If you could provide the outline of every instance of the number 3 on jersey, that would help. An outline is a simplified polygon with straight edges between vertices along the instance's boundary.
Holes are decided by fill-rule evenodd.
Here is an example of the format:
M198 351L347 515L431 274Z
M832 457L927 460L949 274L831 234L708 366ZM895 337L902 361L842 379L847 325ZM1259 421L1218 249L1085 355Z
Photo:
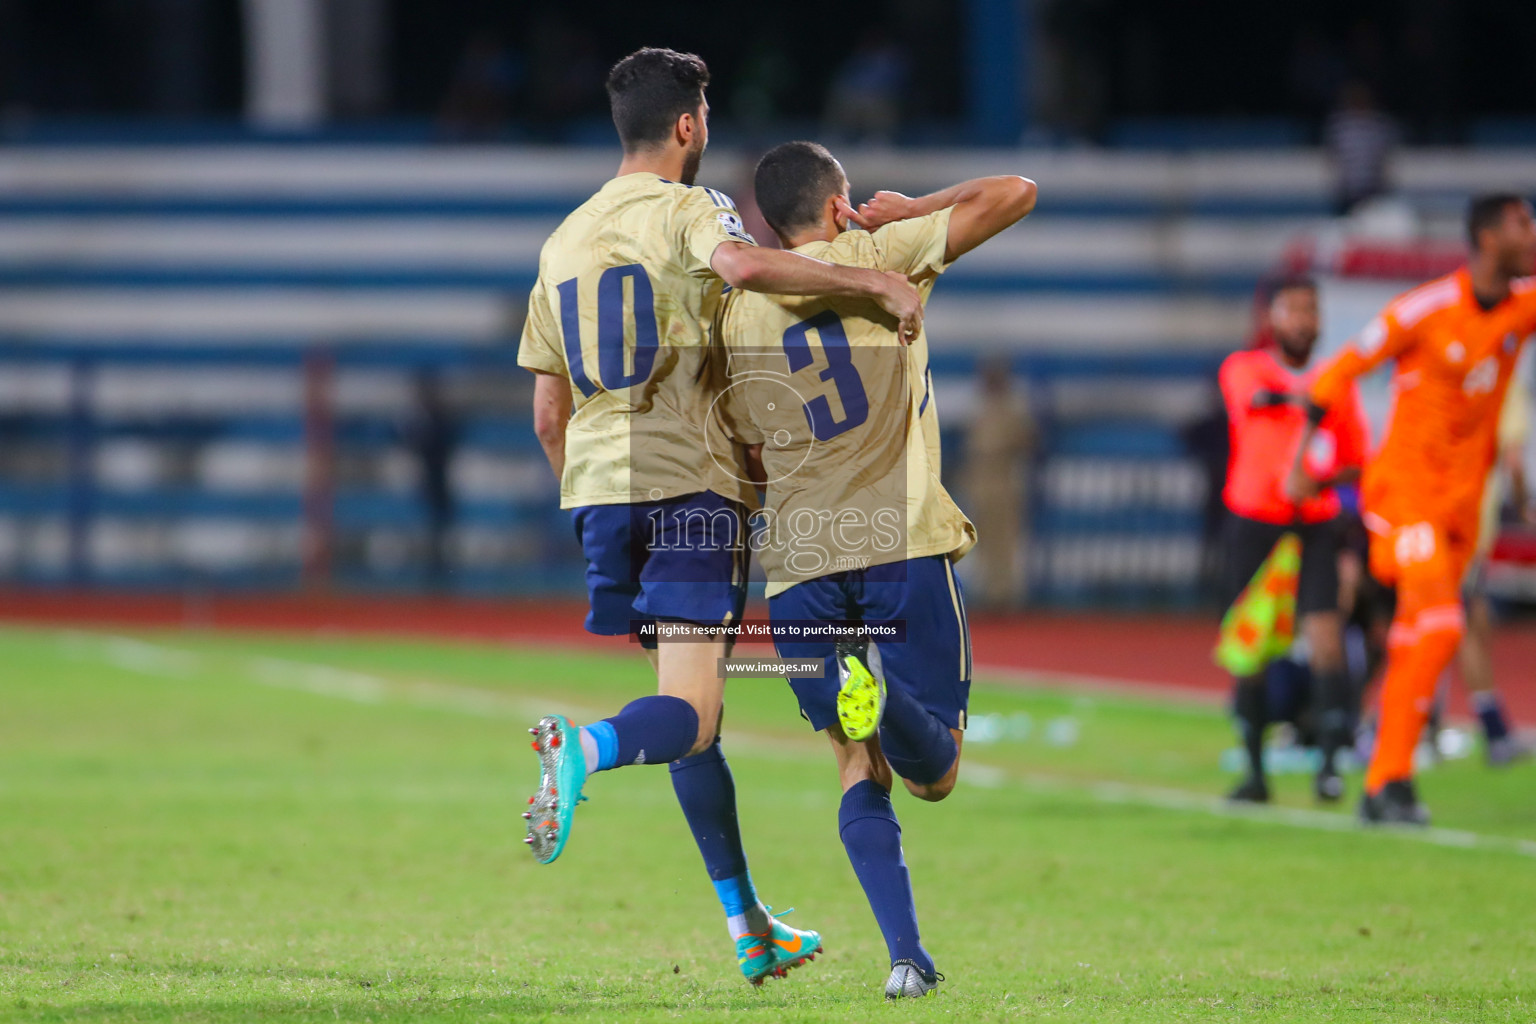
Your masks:
M820 374L820 380L833 384L843 411L843 419L836 420L827 396L820 395L806 402L803 408L815 439L823 442L864 423L868 416L868 400L862 381L853 363L850 345L841 321L833 311L826 310L787 329L782 340L791 374L809 367L815 362L809 340L810 332L815 330L828 365Z
M653 287L644 269L639 263L606 268L599 279L597 293L597 317L598 385L611 391L632 387L648 379L653 367L659 342L655 316ZM582 351L578 278L571 278L557 286L564 347L572 379L584 396L591 397L598 389L587 372ZM632 333L626 327L632 327L633 345L632 368L627 368L626 335ZM631 281L631 300L626 320L625 281Z

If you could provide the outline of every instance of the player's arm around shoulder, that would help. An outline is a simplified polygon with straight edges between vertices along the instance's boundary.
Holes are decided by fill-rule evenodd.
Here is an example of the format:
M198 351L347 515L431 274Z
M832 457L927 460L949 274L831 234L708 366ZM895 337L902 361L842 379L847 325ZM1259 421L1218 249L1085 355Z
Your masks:
M876 271L835 265L788 251L760 248L742 225L733 200L718 191L701 187L679 186L687 190L680 194L678 216L682 231L681 247L688 272L696 274L714 274L734 289L783 295L860 297L885 302L904 298L901 285Z
M915 221L947 209L942 264L947 265L1030 214L1037 203L1038 187L1031 179L1015 175L1001 175L970 180L922 197L909 197L896 192L880 191L856 211L848 210L850 219L871 231L878 231L887 225Z
M904 275L863 268L837 265L789 251L765 249L732 241L723 241L714 249L710 265L726 283L742 290L783 295L865 298L874 300L888 313L898 318L904 339L915 337L920 329L923 309L921 296Z
M680 245L689 274L716 276L735 289L783 295L872 299L898 320L904 337L915 337L921 326L922 298L910 282L900 276L864 268L844 267L789 251L759 248L742 225L732 200L713 189L679 186L687 189L679 198Z

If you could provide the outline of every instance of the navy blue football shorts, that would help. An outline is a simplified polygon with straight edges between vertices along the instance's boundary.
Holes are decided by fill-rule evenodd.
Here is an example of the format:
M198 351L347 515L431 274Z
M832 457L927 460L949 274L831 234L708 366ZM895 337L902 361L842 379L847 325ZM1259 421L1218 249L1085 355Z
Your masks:
M591 607L584 623L587 631L601 635L629 635L647 621L672 621L721 626L740 623L746 596L748 547L745 542L743 505L707 491L674 498L633 504L580 506L572 511L575 530L587 561L586 579Z
M835 702L839 686L834 640L789 641L780 634L779 626L810 622L835 623L853 622L901 626L901 640L873 640L886 686L900 686L951 729L965 729L971 673L971 648L961 586L948 556L940 555L873 566L866 569L835 573L798 584L768 600L778 656L785 658L824 658L825 672L821 677L790 679L803 715L818 732L837 721Z

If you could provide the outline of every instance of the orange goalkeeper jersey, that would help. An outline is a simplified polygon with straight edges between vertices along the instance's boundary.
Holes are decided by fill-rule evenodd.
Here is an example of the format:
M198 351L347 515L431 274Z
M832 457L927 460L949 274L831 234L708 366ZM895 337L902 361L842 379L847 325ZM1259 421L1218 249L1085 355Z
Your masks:
M1312 402L1326 409L1342 399L1352 381L1388 360L1395 360L1392 411L1381 446L1366 466L1361 494L1366 512L1394 526L1426 520L1475 536L1482 488L1496 457L1496 434L1500 408L1511 379L1522 342L1536 329L1536 278L1515 281L1511 296L1490 309L1483 309L1473 293L1469 272L1464 268L1399 296L1324 368L1311 389Z

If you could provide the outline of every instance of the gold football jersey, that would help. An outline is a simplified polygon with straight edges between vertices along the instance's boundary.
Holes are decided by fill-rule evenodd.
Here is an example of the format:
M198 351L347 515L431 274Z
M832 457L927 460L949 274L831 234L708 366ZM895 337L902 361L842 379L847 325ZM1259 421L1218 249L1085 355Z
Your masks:
M733 500L755 503L736 465L713 459L707 453L723 449L719 421L710 415L720 360L711 360L712 328L725 286L709 265L717 245L728 241L754 244L730 199L716 190L674 183L647 172L613 178L565 219L543 246L518 355L519 366L565 377L570 383L574 408L567 431L560 506L637 503L710 490Z
M940 554L959 559L975 544L975 530L941 484L938 423L929 370L926 332L907 345L899 343L896 320L871 300L814 298L734 292L727 296L720 323L727 356L722 395L717 407L726 433L744 444L761 444L768 483L753 548L767 575L769 596L800 582L839 571ZM923 217L890 223L873 232L847 230L835 240L807 243L794 251L829 262L908 274L926 300L943 269L949 209Z

